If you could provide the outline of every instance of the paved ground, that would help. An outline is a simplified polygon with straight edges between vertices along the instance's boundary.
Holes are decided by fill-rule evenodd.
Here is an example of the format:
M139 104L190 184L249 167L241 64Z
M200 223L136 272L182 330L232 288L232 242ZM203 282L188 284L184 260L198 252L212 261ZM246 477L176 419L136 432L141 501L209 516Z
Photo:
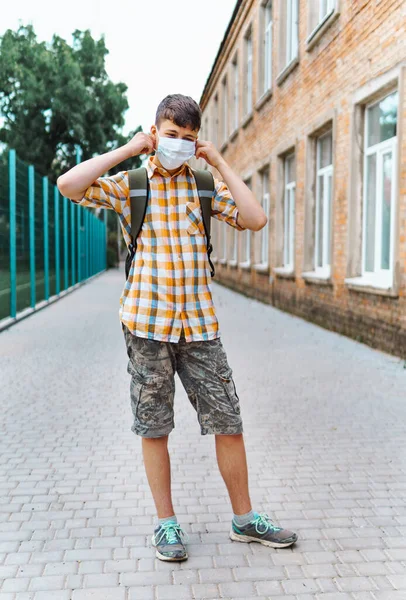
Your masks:
M140 440L132 434L125 349L118 318L118 300L123 281L122 273L111 272L0 335L1 380L0 405L0 600L138 600L266 598L277 600L406 600L406 372L402 362L216 286L215 296L229 358L235 372L245 424L252 494L257 510L266 510L284 525L299 531L300 541L293 549L275 550L232 542L228 539L230 507L222 481L216 469L213 438L200 436L195 416L181 388L176 399L176 428L171 438L174 490L179 519L190 536L190 560L182 565L168 565L155 560L149 543L155 515L141 460Z

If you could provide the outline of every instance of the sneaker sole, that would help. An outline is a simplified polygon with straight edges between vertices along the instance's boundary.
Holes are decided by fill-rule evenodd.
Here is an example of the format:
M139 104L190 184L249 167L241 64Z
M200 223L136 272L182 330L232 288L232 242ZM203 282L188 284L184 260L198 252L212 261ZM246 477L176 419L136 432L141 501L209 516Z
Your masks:
M188 555L187 553L184 557L180 558L166 557L168 556L162 555L157 549L156 551L156 556L159 560L163 561L172 562L179 562L184 561L188 559Z
M273 542L256 538L250 536L246 536L238 534L231 530L230 533L230 537L233 541L237 541L245 543L256 542L269 547L278 548L283 548L288 547L294 544L297 540L286 542Z

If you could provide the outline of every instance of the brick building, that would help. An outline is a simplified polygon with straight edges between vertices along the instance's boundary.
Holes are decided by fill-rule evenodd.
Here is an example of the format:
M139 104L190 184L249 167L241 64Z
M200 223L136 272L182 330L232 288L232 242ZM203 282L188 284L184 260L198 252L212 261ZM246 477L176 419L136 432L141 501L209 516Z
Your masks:
M237 232L214 221L213 241L218 280L231 287L324 326L401 356L406 356L406 1L399 0L238 0L201 98L203 117L201 138L212 139L226 159L252 188L269 216L268 226L260 232Z

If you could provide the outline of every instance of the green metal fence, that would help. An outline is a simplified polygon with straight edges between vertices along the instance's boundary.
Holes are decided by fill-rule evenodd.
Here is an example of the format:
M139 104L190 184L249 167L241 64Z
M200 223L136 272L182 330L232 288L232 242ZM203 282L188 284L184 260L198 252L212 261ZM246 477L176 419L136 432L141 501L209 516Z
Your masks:
M19 160L14 150L9 150L0 161L0 327L7 319L17 319L25 309L38 309L106 268L106 220L101 221L90 209L74 204L60 195L56 186L35 171L34 167Z

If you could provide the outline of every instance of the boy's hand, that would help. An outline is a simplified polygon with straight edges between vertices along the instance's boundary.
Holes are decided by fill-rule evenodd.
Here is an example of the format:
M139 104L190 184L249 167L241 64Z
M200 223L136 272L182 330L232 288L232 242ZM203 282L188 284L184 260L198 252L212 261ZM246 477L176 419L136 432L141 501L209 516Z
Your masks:
M127 144L127 146L131 152L131 156L135 156L143 154L150 154L155 151L156 139L152 134L146 134L142 132L138 132Z
M195 152L196 159L203 158L211 167L217 168L223 160L222 157L212 142L206 141L202 141L198 140L196 144L196 154Z

